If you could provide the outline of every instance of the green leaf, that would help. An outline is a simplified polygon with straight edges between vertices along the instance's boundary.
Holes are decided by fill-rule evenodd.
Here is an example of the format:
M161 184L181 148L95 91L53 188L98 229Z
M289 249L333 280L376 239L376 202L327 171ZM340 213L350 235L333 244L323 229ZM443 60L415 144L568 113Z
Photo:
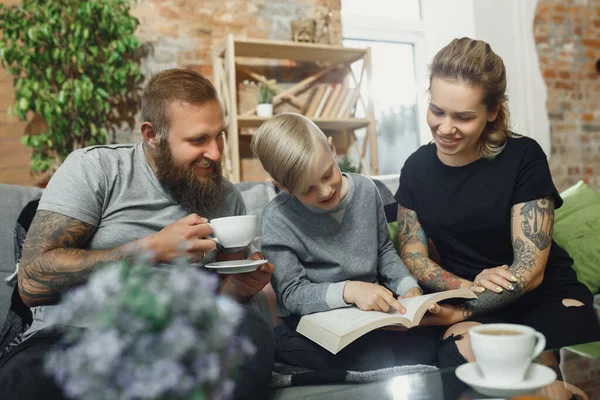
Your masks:
M20 142L25 146L30 146L30 135L25 135L21 137Z
M18 103L20 109L23 110L27 110L29 106L29 101L25 98L20 98L19 102Z
M109 96L109 95L105 90L101 88L98 88L96 89L97 93L101 95L101 97L106 98L110 97Z
M134 34L139 21L129 14L134 0L65 0L61 2L29 0L22 0L22 7L6 7L0 4L0 63L13 77L16 101L9 109L10 113L24 120L30 110L44 118L48 126L47 132L41 135L25 136L21 139L23 144L33 149L30 167L35 173L55 168L56 160L63 160L74 148L75 143L85 146L107 142L113 121L108 119L112 105L119 102L119 97L133 91L140 91L141 72L132 59L135 49L141 44ZM57 153L48 153L49 148Z
M27 36L30 40L35 41L36 39L35 33L32 27L27 30Z

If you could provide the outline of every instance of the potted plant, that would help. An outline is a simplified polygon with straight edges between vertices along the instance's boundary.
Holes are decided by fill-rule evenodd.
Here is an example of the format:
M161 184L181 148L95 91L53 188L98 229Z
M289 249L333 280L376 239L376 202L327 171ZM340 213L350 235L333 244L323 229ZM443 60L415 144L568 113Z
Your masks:
M274 96L277 91L276 81L273 79L269 80L265 80L258 83L258 103L256 108L256 112L257 116L262 117L269 117L273 115L273 106L272 101Z
M133 35L139 23L130 13L132 2L128 0L63 0L59 2L50 0L23 0L22 6L6 7L0 3L0 62L13 77L16 101L11 111L23 120L34 116L44 122L40 134L26 134L22 139L23 144L33 149L30 167L32 174L50 176L71 151L88 146L108 143L109 131L119 119L118 112L119 106L127 103L131 92L127 90L139 84L141 77L140 69L133 60L135 50L141 45Z
M359 169L347 155L344 155L338 162L337 160L338 168L339 166L341 172L354 173L360 173Z
M86 330L70 330L59 346L55 347L45 359L45 368L69 398L93 400L134 400L149 399L190 400L215 400L229 397L234 387L232 377L244 359L255 351L253 344L236 332L244 312L243 307L225 295L216 295L218 278L182 261L168 268L156 268L141 259L130 265L126 262L106 264L94 271L87 283L68 291L61 300L61 305L50 312L49 321L56 326L87 326Z

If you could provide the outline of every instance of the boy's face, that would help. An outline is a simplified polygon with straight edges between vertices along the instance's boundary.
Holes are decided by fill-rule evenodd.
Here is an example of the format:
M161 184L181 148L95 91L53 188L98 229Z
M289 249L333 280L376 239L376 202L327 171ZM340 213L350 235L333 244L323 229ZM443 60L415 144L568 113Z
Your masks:
M342 176L338 166L335 160L335 154L333 154L324 146L317 146L315 157L315 162L311 164L311 169L308 174L305 184L293 195L304 204L326 210L331 210L340 203L342 191Z

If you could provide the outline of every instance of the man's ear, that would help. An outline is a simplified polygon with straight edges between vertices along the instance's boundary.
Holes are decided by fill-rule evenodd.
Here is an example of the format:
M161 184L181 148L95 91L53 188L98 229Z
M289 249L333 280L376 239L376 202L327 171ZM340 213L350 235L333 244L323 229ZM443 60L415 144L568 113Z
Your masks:
M160 134L156 131L151 123L146 121L142 123L140 129L145 142L150 148L155 149L158 147L160 140Z
M273 180L272 181L273 185L280 189L282 191L284 191L290 194L291 194L288 190L279 183L277 181Z
M334 158L336 157L336 150L335 146L333 142L333 138L331 136L329 137L328 138L328 142L329 148L333 154Z

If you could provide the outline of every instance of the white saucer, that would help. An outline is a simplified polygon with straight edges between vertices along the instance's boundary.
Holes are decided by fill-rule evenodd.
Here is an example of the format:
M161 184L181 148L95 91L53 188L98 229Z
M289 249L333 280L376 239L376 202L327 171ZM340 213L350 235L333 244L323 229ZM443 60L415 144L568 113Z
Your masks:
M235 260L231 261L226 261L216 262L205 265L205 268L212 269L221 274L230 274L245 273L255 271L259 266L264 264L268 262L268 260Z
M455 371L456 376L462 381L470 386L478 392L485 395L495 397L510 397L525 394L533 393L557 380L556 374L552 369L540 364L532 363L525 375L524 379L521 383L507 385L501 387L487 383L480 369L476 363L472 363L464 364L458 367Z

